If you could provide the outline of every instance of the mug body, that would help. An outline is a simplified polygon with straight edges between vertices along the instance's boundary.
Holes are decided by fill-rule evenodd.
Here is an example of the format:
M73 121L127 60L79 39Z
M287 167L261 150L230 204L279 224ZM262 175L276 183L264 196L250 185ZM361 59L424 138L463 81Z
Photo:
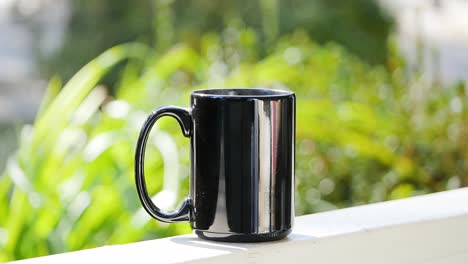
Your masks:
M195 91L191 96L192 118L191 153L192 159L190 196L193 208L191 219L192 228L199 237L212 240L245 242L278 240L288 235L292 228L294 216L294 177L295 143L295 97L294 92L264 89L211 89Z

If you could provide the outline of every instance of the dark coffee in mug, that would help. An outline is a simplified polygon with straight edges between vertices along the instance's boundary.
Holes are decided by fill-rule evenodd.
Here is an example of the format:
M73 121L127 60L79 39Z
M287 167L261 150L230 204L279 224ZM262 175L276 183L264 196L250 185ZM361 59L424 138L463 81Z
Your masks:
M136 185L141 202L146 211L155 219L165 222L189 221L196 234L202 238L220 241L246 242L279 240L287 236L291 231L294 218L294 173L295 151L295 94L289 91L262 89L209 89L196 91L191 94L191 108L187 109L173 106L162 107L151 113L143 126L137 143L135 163ZM185 136L191 138L191 179L190 194L174 212L160 210L152 201L146 189L144 173L144 163L145 147L150 130L157 120L164 116L172 116L178 121Z

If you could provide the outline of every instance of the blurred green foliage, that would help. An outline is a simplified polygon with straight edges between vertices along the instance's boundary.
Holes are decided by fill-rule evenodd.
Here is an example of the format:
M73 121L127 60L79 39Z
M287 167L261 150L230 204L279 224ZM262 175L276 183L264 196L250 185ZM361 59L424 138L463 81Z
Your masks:
M169 104L188 106L189 93L194 89L217 87L263 87L294 90L297 94L297 155L296 172L297 186L296 211L298 215L468 186L468 130L467 87L462 83L449 86L425 81L420 74L408 70L393 43L386 45L392 22L373 0L343 1L314 0L202 1L149 0L132 2L120 0L74 0L71 19L64 45L53 57L39 57L44 74L58 73L52 78L34 125L23 126L19 137L19 149L9 160L0 180L0 261L19 259L104 245L137 241L191 232L188 224L166 224L154 221L141 209L133 183L133 152L140 127L148 112L157 107ZM148 187L158 201L170 209L188 192L190 142L182 136L175 120L162 119L150 138L147 160ZM106 51L108 47L137 39L140 43L119 45ZM62 86L62 79L69 80Z
M2 146L0 149L0 171L4 171L4 161L6 161L11 153L15 150L17 146L16 144L18 131L21 128L22 124L15 124L13 125L8 123L4 123L0 122L0 141Z
M137 1L115 0L72 0L71 5L71 16L67 29L63 46L52 54L38 54L41 72L47 77L56 74L67 80L83 65L109 47L137 39L153 47L160 53L164 53L175 43L182 42L197 50L203 45L201 36L208 32L221 34L227 27L250 28L255 34L256 56L262 58L269 54L275 43L281 36L290 34L300 28L319 43L334 42L342 45L368 62L374 64L385 64L388 53L386 42L393 24L392 20L380 7L375 0L332 1L326 0L232 0L222 1L200 0L143 0ZM112 73L105 81L110 83L118 77Z
M310 40L307 32L299 31L278 40L271 48L271 54L260 60L255 30L228 27L220 34L206 34L200 37L200 49L181 44L173 46L166 54L156 56L154 50L143 44L127 44L114 47L90 62L62 87L60 79L53 78L35 123L22 129L18 152L11 157L0 180L0 260L12 260L92 247L108 244L123 243L190 232L188 224L166 224L151 220L141 208L134 188L133 163L134 146L140 127L148 112L156 107L169 104L188 106L190 90L211 87L266 87L280 89L287 88L297 92L297 153L296 176L297 181L296 214L303 214L445 190L468 185L468 127L467 90L464 84L449 86L427 82L417 75L409 74L393 45L387 66L371 66L336 44L320 45ZM165 196L156 198L172 206L187 193L189 173L189 141L182 136L176 121L163 118L152 133L147 156L147 173L150 192L154 194L162 190ZM105 75L119 64L122 69L112 96L107 92L111 88L100 85Z

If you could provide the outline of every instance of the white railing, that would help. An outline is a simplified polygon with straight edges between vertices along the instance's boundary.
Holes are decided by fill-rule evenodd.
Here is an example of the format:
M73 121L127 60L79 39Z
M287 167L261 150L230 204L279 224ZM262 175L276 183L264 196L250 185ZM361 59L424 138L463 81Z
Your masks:
M277 242L244 244L240 243L220 243L201 240L192 235L179 236L130 244L110 246L21 261L32 264L45 263L178 263L324 263L369 264L426 263L430 264L453 263L468 264L468 188L455 190L399 200L297 217L293 233L286 239Z

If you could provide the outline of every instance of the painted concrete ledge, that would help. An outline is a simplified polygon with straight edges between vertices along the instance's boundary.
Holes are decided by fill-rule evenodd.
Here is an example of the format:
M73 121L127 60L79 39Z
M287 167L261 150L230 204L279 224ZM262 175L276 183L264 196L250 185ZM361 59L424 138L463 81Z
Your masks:
M403 263L423 263L427 264L456 263L468 264L468 188L399 200L297 217L293 232L288 238L278 242L242 244L236 243L219 243L200 240L193 235L180 236L122 245L116 245L20 261L25 264L54 263L190 263L352 263L390 264Z

